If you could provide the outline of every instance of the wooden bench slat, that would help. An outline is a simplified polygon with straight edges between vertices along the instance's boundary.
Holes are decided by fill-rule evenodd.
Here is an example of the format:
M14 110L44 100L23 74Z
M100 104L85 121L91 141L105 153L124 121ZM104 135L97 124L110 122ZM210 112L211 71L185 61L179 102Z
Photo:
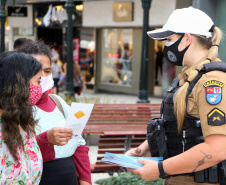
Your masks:
M160 112L160 108L158 109L135 109L131 110L131 109L126 110L124 109L106 109L108 110L102 109L97 109L93 110L91 115L97 113L107 113L111 114L112 112L112 114L117 113L136 113L134 114L142 113L146 114L150 113L148 114L152 113L156 113Z
M105 154L106 152L119 154L123 154L124 153L124 149L99 149L97 153L100 154Z
M104 138L109 139L113 139L111 138L116 139L117 139L120 137L115 138L114 136L109 136L102 134L101 134L99 138L102 139L106 139ZM144 134L138 135L137 134L133 137L133 141L135 139L142 139L147 137L143 135ZM123 136L121 137L120 138L126 138L126 134L124 137Z
M134 104L96 104L95 103L94 108L97 107L101 107L105 108L110 107L125 107L123 108L130 107L149 107L160 106L160 104L156 104L144 103L138 104L140 103L136 104L138 103Z
M141 130L133 131L126 130L124 131L117 131L116 135L114 132L115 131L104 131L105 136L106 135L110 135L108 136L113 135L121 136L124 135L135 135L135 133L140 135L144 134L142 135L146 135L147 131L146 133L146 130L140 131Z
M131 125L135 125L146 124L147 126L147 121L139 122L141 121L137 122L139 121L129 122L124 122L126 121L120 122L102 122L98 121L100 122L89 122L86 124L91 125L104 125L102 124L109 125L129 125L127 124Z
M124 140L114 141L116 140L107 140L109 141L103 140L101 141L100 139L99 143L102 144L106 143L104 144L109 143L109 144L112 143L125 142L125 138ZM138 139L135 141L141 144L144 140L146 140L146 138L144 139Z
M93 170L91 170L92 173L99 172L106 172L108 170L118 170L120 167L116 165L106 164L108 165L95 165Z
M134 117L128 116L116 116L108 117L102 116L96 117L97 116L93 117L90 117L89 121L90 119L91 121L94 120L96 121L101 119L102 120L107 120L105 121L114 120L116 121L121 120L125 120L125 121L129 120L133 121L134 119ZM152 118L150 117L136 117L135 120L140 121L148 121Z
M116 143L117 144L110 144L112 145L108 144L104 145L99 145L99 149L113 148L124 148L125 144L125 143L120 144Z

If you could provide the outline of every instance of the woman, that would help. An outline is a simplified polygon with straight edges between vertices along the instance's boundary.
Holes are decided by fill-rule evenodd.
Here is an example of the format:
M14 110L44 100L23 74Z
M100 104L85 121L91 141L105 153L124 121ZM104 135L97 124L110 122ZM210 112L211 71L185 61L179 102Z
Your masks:
M35 138L35 128L36 122L33 117L31 105L34 105L36 98L41 96L41 88L40 84L41 74L41 64L31 56L26 54L14 52L5 52L0 55L0 132L0 159L1 163L0 168L0 184L8 185L9 184L24 184L29 185L33 184L38 185L40 181L42 172L42 158L41 153Z
M79 95L81 94L83 88L86 89L86 87L84 83L84 79L83 79L79 64L73 63L73 79L74 77L73 82L74 92ZM65 83L66 77L66 70L67 66L65 62L64 69L65 73L63 77L58 83L59 87L60 86L64 83Z
M39 127L36 127L37 133L39 134L38 143L42 153L44 163L43 166L43 174L40 185L48 184L61 185L61 184L74 185L80 183L80 185L86 185L91 184L91 177L90 164L88 154L88 147L85 146L85 140L81 137L72 140L72 130L64 127L67 116L70 108L67 104L63 99L56 95L54 96L61 105L63 109L61 113L60 109L49 96L48 90L53 87L53 82L51 72L50 51L49 47L42 42L39 41L35 42L34 41L26 44L18 50L25 53L30 54L35 58L42 63L42 77L41 81L43 88L43 92L42 96L39 100L34 107L35 111L36 111L35 118L39 120Z
M185 184L216 184L225 177L215 165L226 159L226 130L225 117L226 107L224 106L226 89L224 85L226 82L225 64L218 58L218 47L222 37L220 28L216 27L210 17L200 10L190 7L188 8L175 10L171 15L162 29L148 32L149 36L157 40L166 40L164 51L164 55L170 63L180 66L186 66L179 75L172 83L163 100L161 111L162 117L158 119L153 120L148 129L148 139L137 148L127 152L126 155L134 155L138 156L151 155L155 157L156 153L164 157L163 161L156 162L144 160L138 161L145 165L138 170L128 169L133 173L137 174L144 179L149 181L168 176L165 184L169 185L176 184L184 185ZM157 123L158 128L163 136L151 137L153 133L157 133L154 124ZM159 151L153 151L159 147ZM156 140L156 143L151 141Z
M54 83L54 85L52 91L53 89L53 94L58 94L58 83L60 78L60 74L61 68L59 64L57 64L58 58L54 57L52 57L52 62L51 66L53 79Z
M79 95L80 95L83 88L83 87L86 88L84 82L80 68L80 65L75 63L74 62L73 69L73 75L74 79L73 82L74 88L74 92L78 94Z

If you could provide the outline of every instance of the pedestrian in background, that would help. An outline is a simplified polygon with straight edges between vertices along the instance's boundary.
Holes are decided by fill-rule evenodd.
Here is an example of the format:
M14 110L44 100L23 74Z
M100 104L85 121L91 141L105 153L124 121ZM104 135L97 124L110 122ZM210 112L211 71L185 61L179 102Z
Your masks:
M52 57L52 62L51 66L53 81L54 81L54 85L52 91L53 94L58 94L59 89L58 87L58 83L60 78L60 74L61 68L59 64L57 64L58 58L57 59L54 55L54 57Z
M28 43L21 47L19 51L32 55L35 58L42 63L42 71L41 84L43 88L43 94L34 107L34 117L39 120L38 125L36 128L37 135L37 140L42 153L44 163L43 166L43 173L40 185L60 185L64 184L69 185L74 185L78 184L83 185L87 185L91 184L91 176L90 163L88 154L89 148L85 146L85 140L81 136L71 140L73 134L72 130L64 127L70 108L70 107L60 96L52 95L51 98L48 90L53 87L53 80L51 70L51 53L49 47L42 42L38 41L34 41Z
M197 9L190 7L188 8L178 9L173 12L162 29L151 31L147 35L156 40L167 40L163 52L169 62L178 66L186 66L178 76L178 78L174 79L165 96L162 103L161 114L161 118L157 118L149 122L147 140L137 148L127 152L126 155L145 156L143 155L162 156L165 160L157 162L148 160L143 160L137 161L145 165L138 170L132 169L128 170L149 181L164 177L166 178L165 185L173 185L178 184L182 185L217 184L226 184L224 172L220 166L214 166L226 159L226 125L225 118L226 108L225 104L226 98L226 65L218 57L218 49L222 35L221 30L216 26L208 15Z
M26 54L11 51L0 54L0 59L0 131L0 159L1 163L0 168L0 184L19 184L38 185L41 179L42 169L42 156L35 138L35 128L36 122L33 117L32 106L35 102L42 94L40 82L41 76L41 64L31 56Z
M83 89L86 89L86 84L85 86L84 80L82 76L81 70L80 69L80 65L75 63L73 63L73 84L74 92L78 95L80 95ZM58 84L59 86L63 85L66 81L66 73L67 65L65 62L64 69L65 73L62 79L60 80Z

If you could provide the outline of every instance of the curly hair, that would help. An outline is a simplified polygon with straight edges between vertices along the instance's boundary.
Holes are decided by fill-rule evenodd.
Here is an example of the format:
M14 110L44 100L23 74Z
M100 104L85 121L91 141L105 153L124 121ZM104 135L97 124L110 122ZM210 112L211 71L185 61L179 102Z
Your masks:
M28 139L35 133L35 129L36 122L33 117L33 113L32 108L29 101L29 92L30 94L29 85L29 80L41 70L41 63L31 56L23 53L19 53L14 51L8 51L10 52L5 52L0 55L0 109L2 110L1 119L1 124L3 139L14 159L18 162L17 150L20 146L24 149L24 142L20 132L20 127L27 133Z
M32 41L24 43L25 44L16 50L19 52L21 52L32 55L46 55L50 60L50 62L52 57L50 47L44 43L45 42L41 40L33 41L32 39Z
M32 40L31 39L23 38L19 38L15 40L14 43L13 47L14 51L18 51L18 49L24 45L24 44L28 42L32 42Z

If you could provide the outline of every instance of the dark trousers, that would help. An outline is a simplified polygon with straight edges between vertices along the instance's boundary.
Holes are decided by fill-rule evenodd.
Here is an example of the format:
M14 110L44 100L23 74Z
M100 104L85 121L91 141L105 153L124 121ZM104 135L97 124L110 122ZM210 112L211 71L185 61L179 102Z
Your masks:
M53 78L54 84L53 88L54 87L56 87L57 91L57 95L58 94L59 88L58 84L59 80L59 78Z
M71 156L66 158L64 158L53 160L54 161L45 162L43 165L43 172L41 180L40 185L78 185L78 182L76 172L75 164Z

